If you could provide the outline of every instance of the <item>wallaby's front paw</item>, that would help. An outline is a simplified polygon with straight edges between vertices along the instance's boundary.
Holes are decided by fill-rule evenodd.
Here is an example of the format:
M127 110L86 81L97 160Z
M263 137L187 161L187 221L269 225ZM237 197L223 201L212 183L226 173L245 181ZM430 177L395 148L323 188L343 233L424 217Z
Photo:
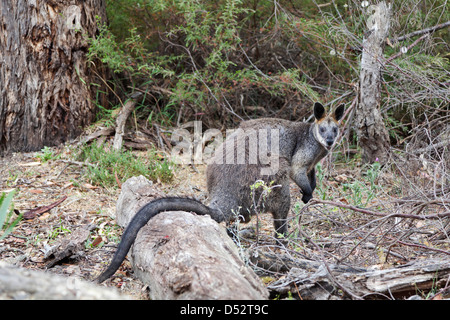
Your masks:
M302 202L306 204L307 203L312 199L312 195L308 195L304 194L302 198Z

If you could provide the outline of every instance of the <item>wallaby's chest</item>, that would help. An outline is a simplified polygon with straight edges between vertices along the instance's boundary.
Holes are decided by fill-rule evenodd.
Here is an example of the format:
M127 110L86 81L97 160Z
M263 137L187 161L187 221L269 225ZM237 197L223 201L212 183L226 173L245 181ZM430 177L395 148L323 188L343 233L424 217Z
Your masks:
M327 150L315 139L312 133L312 128L308 127L308 130L301 130L301 133L296 135L295 146L292 153L291 162L291 166L294 171L300 170L304 170L308 172L312 170L317 163L327 154Z

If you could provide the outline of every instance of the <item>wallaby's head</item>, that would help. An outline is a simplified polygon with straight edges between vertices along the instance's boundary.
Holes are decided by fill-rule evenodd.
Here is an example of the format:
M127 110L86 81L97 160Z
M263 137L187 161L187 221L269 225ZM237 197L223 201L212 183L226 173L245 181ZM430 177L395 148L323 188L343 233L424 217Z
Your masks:
M342 117L344 113L345 104L342 104L335 109L334 113L327 114L322 104L317 101L314 105L314 111L315 121L313 129L313 133L315 138L321 145L327 149L330 149L333 145L339 133L339 127L338 122Z

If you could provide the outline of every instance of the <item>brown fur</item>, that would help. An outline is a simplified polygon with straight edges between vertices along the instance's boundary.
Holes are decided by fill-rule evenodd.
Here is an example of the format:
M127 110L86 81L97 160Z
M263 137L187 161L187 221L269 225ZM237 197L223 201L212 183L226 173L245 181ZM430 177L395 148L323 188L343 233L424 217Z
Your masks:
M281 233L286 233L286 220L290 207L290 195L289 186L291 178L300 187L303 193L302 201L306 203L312 198L312 193L316 185L314 166L327 154L337 135L337 121L341 118L343 111L343 106L338 107L336 112L330 115L326 115L322 104L316 103L314 109L316 119L315 123L301 123L278 119L262 119L246 121L241 124L240 129L231 136L219 147L207 168L207 186L209 194L209 206L217 212L219 221L229 221L235 219L238 215L242 217L244 221L249 221L251 215L255 214L255 205L260 198L263 191L261 186L253 195L250 187L258 180L263 180L266 186L274 186L268 195L264 198L263 207L257 210L272 213L276 232ZM264 137L267 137L268 150L272 151L271 147L274 142L272 138L271 130L277 130L279 134L279 147L276 154L269 154L270 161L263 163L258 155L256 163L249 163L251 155L249 151L251 142L257 140L258 152ZM243 143L245 147L245 163L238 164L237 161L244 156L236 151L238 143ZM270 174L262 174L260 169L272 167L279 169ZM325 136L321 136L320 130L325 130ZM234 159L228 164L227 159ZM277 166L273 166L273 162L277 162ZM326 143L331 141L331 146Z

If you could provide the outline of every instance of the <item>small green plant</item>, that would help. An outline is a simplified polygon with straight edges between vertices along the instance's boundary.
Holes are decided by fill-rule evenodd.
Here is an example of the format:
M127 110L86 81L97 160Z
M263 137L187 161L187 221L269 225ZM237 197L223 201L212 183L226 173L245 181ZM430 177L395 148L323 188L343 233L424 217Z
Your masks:
M262 180L257 180L255 183L250 186L251 193L253 201L253 209L257 215L261 207L261 205L264 206L264 201L271 192L273 188L277 187L281 187L278 185L273 185L274 182L272 181L268 184L267 184ZM263 188L260 195L258 199L256 199L256 192L259 188Z
M327 196L328 193L326 189L323 184L324 176L325 176L324 171L322 167L322 165L320 162L316 165L315 169L316 175L316 187L317 193L320 199L325 200Z
M369 166L368 171L367 169L366 175L370 183L371 189L373 191L379 190L378 189L378 185L375 183L378 178L380 172L381 166L377 158L375 162Z
M16 191L12 191L7 194L3 193L0 197L0 240L4 239L8 235L21 219L23 215L20 215L10 223L11 217L13 213L12 204L12 200Z
M59 158L59 155L55 155L53 149L49 147L46 146L42 149L41 149L40 153L36 153L35 156L37 158L41 160L41 162L46 162L50 160L54 160Z
M270 2L258 5L258 10L244 1L240 0L208 1L180 1L150 0L146 1L124 0L108 1L108 24L98 18L98 32L95 37L87 38L89 45L87 56L90 61L100 61L109 67L114 73L115 80L107 84L113 92L125 91L127 96L129 89L139 88L148 94L147 99L156 100L157 111L148 107L148 100L143 104L140 116L144 116L150 121L173 122L181 108L191 107L196 112L206 113L215 112L216 104L231 105L236 97L246 97L240 104L259 105L259 100L270 95L278 100L293 93L300 93L315 101L319 98L301 67L283 67L278 70L261 70L253 63L247 42L250 19L256 23L261 19L260 6L265 7L264 13L269 19L267 27L251 22L252 28L256 28L258 34L265 32L273 27L271 20L272 11ZM282 13L279 21L283 25L277 26L277 30L291 29L292 36L298 35ZM121 82L121 76L126 77L127 90ZM102 113L109 113L97 103ZM251 42L251 48L260 47ZM311 22L312 27L320 24Z
M50 231L49 238L51 240L55 240L59 235L63 235L71 233L71 230L65 227L62 220L60 218L59 224L54 228Z
M435 276L433 276L432 281L431 288L430 286L428 290L420 289L415 283L415 286L416 294L422 297L424 298L422 299L428 300L433 297L438 293L439 289L437 282L438 278L439 279L437 270Z
M351 183L347 183L343 185L343 191L351 191L350 197L354 205L361 207L366 207L376 196L380 188L376 183L381 169L381 164L377 161L370 165L366 172L366 176L369 184L369 188L366 183L358 180Z
M347 183L343 184L343 191L346 192L350 191L350 197L352 204L358 207L365 207L366 205L372 198L371 194L368 189L363 182L357 180L351 183Z
M80 161L86 161L92 165L86 166L85 177L91 184L107 187L117 185L117 180L122 181L137 175L142 175L154 181L169 182L173 177L173 164L169 161L160 157L159 153L154 150L148 151L146 157L135 156L131 151L117 151L107 147L109 146L92 144L82 146L76 159Z
M120 234L123 233L119 230L123 231L121 227L115 224L111 225L107 224L102 224L102 227L101 227L95 231L91 231L91 236L86 240L85 245L85 249L91 249L94 247L101 248L105 243L104 239L109 243L119 243L121 239ZM98 242L98 240L100 237L102 241Z

